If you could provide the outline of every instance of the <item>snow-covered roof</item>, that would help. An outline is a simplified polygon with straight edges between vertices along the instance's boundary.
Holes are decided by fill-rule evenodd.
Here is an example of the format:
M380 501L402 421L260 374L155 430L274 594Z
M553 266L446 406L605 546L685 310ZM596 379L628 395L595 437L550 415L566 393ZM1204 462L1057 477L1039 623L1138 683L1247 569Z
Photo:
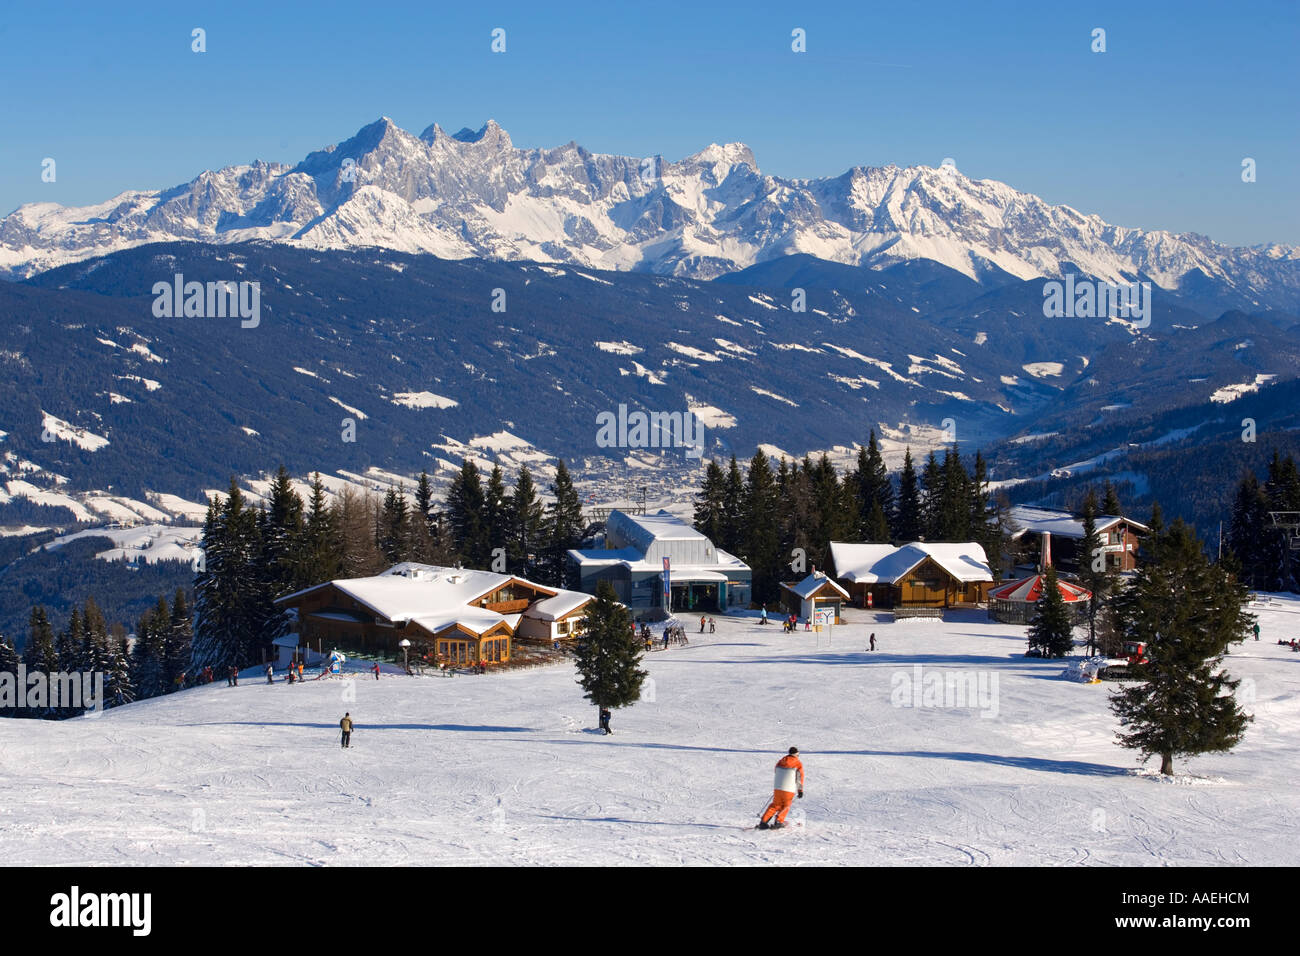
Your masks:
M833 565L838 578L855 583L876 583L876 577L870 572L878 563L897 550L893 545L882 543L853 543L832 541L829 546ZM869 580L862 575L871 575Z
M955 579L964 583L992 581L992 573L982 546L974 542L913 542L897 548L890 545L831 542L830 546L837 576L852 583L897 583L928 557Z
M633 570L661 570L663 558L668 558L675 573L678 567L707 569L721 565L743 571L748 567L737 558L717 549L709 538L678 517L664 510L648 515L634 515L614 509L606 521L606 550L583 551L575 550L569 552L570 557L580 565L593 566L624 564L630 568L642 562L643 566Z
M545 621L552 621L560 619L582 607L593 599L591 595L584 593L564 590L553 596L536 602L525 611L525 616Z
M706 536L676 516L665 510L661 510L654 514L636 515L616 510L610 513L609 522L618 521L639 531L648 539L673 540L708 540Z
M570 594L586 601L590 596L551 588L506 574L470 569L451 568L404 562L378 575L363 578L339 579L296 592L278 600L283 603L326 586L332 586L353 599L381 618L399 624L409 621L434 634L452 626L459 625L476 634L482 634L504 622L514 631L520 618L519 614L502 614L474 604L481 598L512 582L524 584L546 595L536 604L542 604ZM335 612L312 612L313 617L328 616Z
M805 600L812 596L823 587L828 586L832 588L846 599L850 597L848 593L832 579L821 572L812 572L802 580L794 584L782 584L783 588L792 592Z
M620 565L636 572L661 572L664 557L669 558L671 575L678 580L725 581L729 572L750 570L740 558L714 546L711 540L665 510L653 515L631 515L614 510L607 521L607 549L572 549L567 552L568 558L585 569Z
M618 549L599 549L587 550L571 549L567 553L570 558L581 565L592 566L610 566L618 564L625 564L629 565L642 559L643 555L636 548L629 547Z
M1081 540L1084 535L1082 519L1069 512L1024 505L1009 508L1009 517L1021 527L1011 535L1016 539L1027 533L1049 533L1054 536ZM1123 516L1099 515L1095 518L1097 532L1105 532L1122 522L1144 531L1149 530L1145 525Z

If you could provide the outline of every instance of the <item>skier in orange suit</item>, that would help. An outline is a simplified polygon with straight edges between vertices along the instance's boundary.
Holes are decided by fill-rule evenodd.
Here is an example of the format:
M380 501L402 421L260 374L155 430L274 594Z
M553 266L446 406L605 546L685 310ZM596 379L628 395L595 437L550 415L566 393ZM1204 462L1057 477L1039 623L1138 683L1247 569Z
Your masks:
M798 756L798 749L792 746L786 755L776 763L773 800L763 814L758 826L760 830L784 828L785 820L795 796L803 798L804 782L804 768ZM768 824L774 815L776 821Z

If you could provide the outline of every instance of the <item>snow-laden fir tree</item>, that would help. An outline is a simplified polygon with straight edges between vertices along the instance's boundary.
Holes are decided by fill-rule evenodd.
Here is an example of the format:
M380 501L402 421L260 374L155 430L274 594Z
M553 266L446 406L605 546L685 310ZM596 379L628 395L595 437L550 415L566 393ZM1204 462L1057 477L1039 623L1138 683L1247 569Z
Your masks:
M1240 709L1232 693L1240 683L1225 672L1222 659L1231 644L1244 640L1254 619L1246 612L1247 592L1226 569L1209 561L1192 530L1178 519L1153 542L1152 559L1140 565L1131 584L1114 599L1113 608L1123 639L1145 643L1149 662L1138 667L1140 677L1112 695L1111 706L1124 728L1117 738L1123 746L1138 750L1144 760L1158 754L1163 774L1173 774L1173 758L1229 750L1240 741L1251 718Z

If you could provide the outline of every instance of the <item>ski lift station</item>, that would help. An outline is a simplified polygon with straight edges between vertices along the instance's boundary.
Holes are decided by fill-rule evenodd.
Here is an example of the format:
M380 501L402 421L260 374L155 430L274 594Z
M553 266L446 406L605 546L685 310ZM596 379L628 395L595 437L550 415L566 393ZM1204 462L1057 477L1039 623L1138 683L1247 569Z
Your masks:
M577 574L581 591L594 594L599 581L610 581L619 599L638 618L661 617L675 611L707 611L722 612L731 607L747 607L751 599L751 568L738 558L716 547L709 538L667 511L637 515L613 509L606 523L605 549L569 550L568 557ZM665 600L665 575L669 594Z

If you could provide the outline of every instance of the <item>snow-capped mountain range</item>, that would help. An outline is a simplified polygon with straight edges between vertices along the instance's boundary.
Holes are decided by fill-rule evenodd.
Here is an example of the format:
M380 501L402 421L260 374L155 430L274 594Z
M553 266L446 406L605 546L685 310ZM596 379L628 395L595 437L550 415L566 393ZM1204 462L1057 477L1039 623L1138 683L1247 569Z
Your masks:
M879 267L914 259L931 259L975 279L1003 273L1022 279L1078 272L1112 282L1143 276L1171 290L1192 279L1224 287L1251 303L1287 307L1300 298L1300 247L1273 244L1235 249L1199 235L1123 228L991 180L971 180L954 167L854 167L838 177L806 180L763 175L750 149L741 143L714 145L679 161L591 153L573 142L553 149L520 149L497 123L449 135L435 124L416 137L383 117L340 144L312 153L295 166L262 162L203 172L190 182L165 191L129 191L100 204L73 208L50 203L27 203L0 221L0 272L15 278L142 243L176 240L231 242L260 239L320 248L378 247L455 259L531 260L707 279L797 252L844 264Z

